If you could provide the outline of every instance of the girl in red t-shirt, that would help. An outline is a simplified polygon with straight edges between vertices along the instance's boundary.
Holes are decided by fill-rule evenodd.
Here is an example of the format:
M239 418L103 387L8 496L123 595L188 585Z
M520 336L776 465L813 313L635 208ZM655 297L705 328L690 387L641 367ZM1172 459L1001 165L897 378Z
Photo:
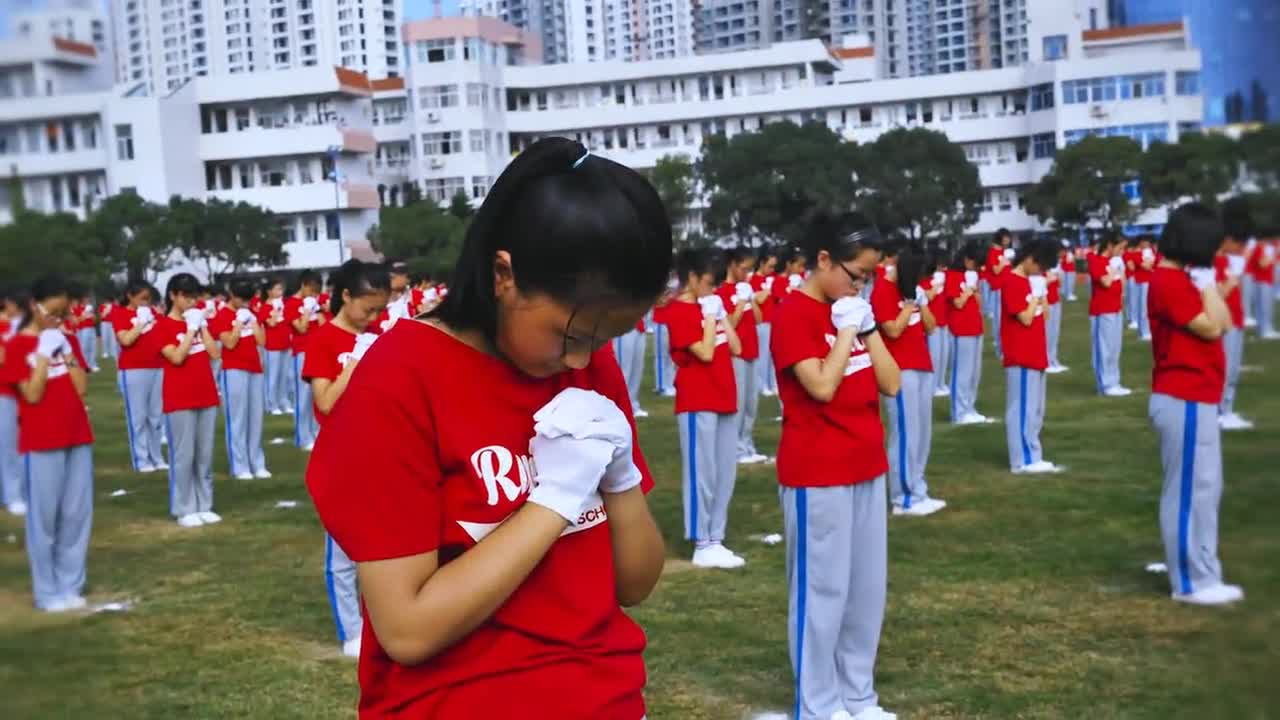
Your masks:
M1240 587L1223 584L1221 564L1217 555L1219 504L1223 488L1220 431L1217 419L1226 372L1222 338L1232 323L1230 312L1218 290L1212 261L1223 240L1224 230L1216 215L1202 204L1190 203L1171 213L1158 245L1162 258L1153 274L1149 304L1152 326L1154 359L1149 413L1159 439L1164 477L1159 516L1174 601L1217 606L1243 599Z
M754 441L754 428L760 393L758 382L761 350L758 327L763 318L762 304L768 297L768 293L753 287L750 281L756 261L754 251L744 246L737 246L726 251L724 275L725 281L714 290L723 302L727 315L726 324L731 325L738 337L741 350L731 358L735 379L737 414L737 461L741 464L754 464L767 461L767 457L757 451Z
M772 290L776 279L779 256L777 248L772 246L766 246L758 252L755 272L751 276L749 281L754 291L760 298L759 305L761 318L756 327L760 352L760 356L757 364L757 386L762 396L771 397L776 396L776 377L769 351L772 316L776 306Z
M666 325L667 308L674 297L680 290L679 281L674 275L669 279L666 291L659 297L652 311L652 318L654 326L655 350L655 387L657 393L666 397L675 398L675 366L670 353L670 335Z
M386 269L351 259L330 276L331 290L327 310L334 319L312 332L302 373L303 381L310 383L315 413L323 434L324 423L344 393L361 358L378 336L366 331L386 307L390 291L390 276ZM361 616L355 564L327 532L325 538L325 576L329 599L339 641L345 656L359 658L361 650L363 625Z
M120 350L118 365L120 390L123 397L132 463L135 470L143 474L168 469L162 446L164 424L162 390L162 372L163 360L154 344L149 341L160 313L159 307L152 307L158 296L147 283L134 281L126 287L119 306L112 314L112 325Z
M266 290L265 297L259 308L257 319L265 331L264 352L266 411L275 417L290 413L294 405L294 384L291 378L291 329L284 317L284 302L285 286L283 281L277 278L272 280Z
M725 273L710 250L687 250L678 257L677 268L684 289L668 307L667 319L671 335L671 352L677 368L675 409L682 451L682 487L686 538L695 542L693 562L699 568L740 568L746 560L723 546L727 522L728 508L736 480L738 437L736 417L737 388L732 358L741 352L741 345L722 298L715 294L716 278Z
M67 284L55 275L38 280L32 288L29 308L19 324L22 329L6 344L3 383L15 388L21 417L17 449L25 455L27 490L26 549L31 571L35 607L52 612L84 608L85 565L93 512L93 437L83 399L88 379L70 340L59 327L70 311Z
M265 342L265 330L250 308L255 286L248 280L236 280L231 284L229 300L210 321L210 332L220 343L222 360L221 371L217 376L224 404L225 422L224 435L231 475L239 480L268 479L273 477L267 468L262 441L265 393L261 348Z
M0 501L10 513L16 516L25 515L27 508L23 491L24 473L23 464L18 449L18 403L16 391L9 383L0 383ZM22 308L29 304L25 295L13 296L6 294L0 298L0 362L0 374L4 374L6 362L20 362L21 359L9 359L4 351L4 346L22 329L23 315Z
M1226 375L1222 401L1219 408L1219 426L1225 431L1247 430L1254 427L1253 423L1235 411L1235 397L1244 358L1245 307L1243 302L1242 283L1247 274L1246 242L1253 230L1253 223L1247 200L1241 196L1223 202L1221 216L1226 235L1214 263L1219 294L1224 299L1232 319L1232 324L1222 338L1226 362Z
M1023 244L1014 259L1011 270L1004 279L1001 297L1003 320L1001 325L1004 352L1002 360L1006 378L1006 400L1005 427L1011 470L1015 473L1057 473L1061 468L1044 460L1040 438L1045 409L1046 371L1049 365L1047 331L1046 325L1049 311L1049 280L1043 273L1057 262L1057 243L1051 240L1033 240Z
M1074 302L1076 298L1076 257L1071 240L1061 239L1062 249L1059 260L1062 277L1062 285L1061 292L1067 302Z
M804 237L811 270L807 281L789 296L776 315L771 346L785 411L777 465L786 540L786 565L789 590L788 639L795 679L794 718L828 718L865 712L878 718L893 717L878 710L873 674L887 592L887 460L879 408L879 395L894 396L900 391L900 373L878 330L872 307L858 296L879 262L880 235L862 215L851 213L837 217L819 215L812 219Z
M662 291L670 274L671 224L654 189L639 174L563 138L546 138L521 151L498 178L470 223L446 298L425 320L402 320L363 356L319 436L307 473L307 484L325 528L356 564L365 620L359 669L361 718L598 718L640 720L645 714L644 632L621 610L646 598L661 573L665 548L643 493L652 483L637 445L625 383L606 343L634 327Z
M934 376L927 338L936 329L936 320L930 308L930 293L919 286L925 263L923 252L909 241L891 241L886 244L882 266L886 275L874 283L870 300L881 338L901 371L900 389L897 394L884 399L889 431L890 498L895 515L927 516L943 509L946 501L930 497L925 474L931 447Z
M1097 392L1108 397L1123 397L1131 394L1131 390L1120 385L1120 362L1124 325L1122 310L1126 270L1123 253L1126 246L1123 238L1109 234L1100 240L1097 252L1089 257L1089 271L1091 282L1091 291L1089 311L1092 341L1092 362Z
M150 340L165 360L163 371L163 404L170 457L170 512L180 526L190 528L220 522L222 517L213 512L213 480L212 457L219 399L211 362L219 352L203 311L196 306L201 287L197 279L189 273L179 273L171 278L166 288L169 313L158 319Z
M951 304L949 318L949 330L953 337L950 371L950 416L953 424L961 425L989 423L990 419L976 411L976 401L981 378L982 358L982 340L984 329L979 283L979 270L985 250L978 243L969 243L958 251L947 274L944 295Z
M953 342L949 328L951 306L945 294L947 266L946 253L942 248L935 248L926 253L923 273L918 286L926 292L930 311L935 321L935 330L926 337L934 378L933 397L948 397L950 393L947 373L950 363L950 353Z

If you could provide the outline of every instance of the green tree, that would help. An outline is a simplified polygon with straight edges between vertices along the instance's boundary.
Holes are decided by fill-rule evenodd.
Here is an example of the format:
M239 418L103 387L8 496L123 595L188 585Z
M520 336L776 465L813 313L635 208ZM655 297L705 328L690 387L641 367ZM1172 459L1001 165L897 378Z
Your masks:
M268 268L284 264L288 258L283 246L283 237L273 213L244 202L237 203L216 199L205 202L195 199L174 196L170 201L163 223L164 233L190 261L202 266L206 276L210 278L229 273L235 273L254 267Z
M1177 204L1184 198L1191 198L1212 206L1217 204L1219 195L1226 193L1230 190L1238 174L1240 158L1238 143L1226 136L1221 134L1186 133L1182 135L1177 144L1153 143L1143 154L1140 167L1142 202L1148 207L1164 207Z
M130 280L154 280L157 274L169 266L175 245L174 238L168 235L165 225L166 207L145 201L135 193L121 193L108 198L95 210L86 223L86 233L93 243L98 256L106 261L113 271L123 271Z
M937 235L957 237L978 220L982 191L978 170L966 157L962 147L950 141L943 133L922 128L898 128L882 135L873 143L862 147L858 156L857 203L883 230L895 230L916 239Z
M100 285L110 277L109 263L97 252L96 243L86 233L86 226L70 213L44 214L25 210L16 214L12 223L0 227L0 276L13 287L25 287L44 274L55 272L63 275L73 282L89 287Z
M464 221L441 209L433 202L420 202L400 207L383 207L378 224L371 228L367 236L374 250L390 261L406 261L412 269L439 275L451 270L457 260L466 226Z
M843 140L823 124L811 123L799 126L789 122L770 123L757 132L739 134L731 139L716 134L705 140L698 171L710 200L703 222L713 234L732 234L741 239L794 240L801 228L805 214L812 208L844 209L850 207L854 191L853 174L855 166L856 145Z
M693 201L696 184L696 168L687 155L679 154L664 156L658 159L654 167L649 173L650 179L665 207L677 236L677 243L684 239L683 228Z
M1243 135L1240 140L1241 151L1250 174L1259 187L1263 189L1280 189L1280 124L1265 124L1257 129Z
M1075 230L1097 221L1108 229L1132 220L1139 208L1124 195L1123 184L1138 179L1142 160L1142 148L1136 141L1124 137L1089 137L1058 151L1052 169L1026 195L1027 210L1038 216L1042 222L1051 223L1059 228Z
M470 218L474 212L467 194L465 190L459 189L451 198L448 210L449 214L458 219L464 221Z
M16 173L16 166L14 166L12 173L8 181L8 187L12 212L15 218L27 209L25 199L25 192L23 183L21 179Z

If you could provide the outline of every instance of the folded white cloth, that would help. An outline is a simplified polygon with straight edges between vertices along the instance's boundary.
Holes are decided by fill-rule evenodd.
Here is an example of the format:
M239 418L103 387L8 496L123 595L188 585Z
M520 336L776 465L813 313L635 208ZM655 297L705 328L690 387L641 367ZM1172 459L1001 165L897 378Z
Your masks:
M721 319L725 314L725 310L722 301L719 296L713 294L698 299L698 303L701 309L704 318L710 318Z
M42 330L38 337L36 354L50 360L62 353L70 353L70 347L65 334L60 330L55 328Z
M1244 274L1246 266L1246 258L1242 255L1227 255L1228 272L1233 276L1239 278Z
M1122 258L1118 256L1112 256L1108 263L1108 267L1112 274L1123 274L1125 268L1125 264Z
M928 304L929 300L927 292L922 287L917 287L914 300L915 304L919 306L924 306Z
M1028 278L1031 289L1032 297L1043 298L1047 296L1047 279L1042 275L1033 275Z
M832 306L832 321L838 331L852 327L859 333L869 332L874 329L876 325L872 309L868 302L860 297L855 296L838 299Z
M149 306L139 306L135 312L135 316L136 324L142 325L146 325L154 321L155 317L154 312Z
M357 360L361 360L371 346L380 336L372 333L360 333L356 338L354 347L350 355L351 359Z
M740 282L735 285L735 301L742 302L749 301L754 294L750 284L746 282Z
M303 308L312 315L316 314L319 310L319 303L317 298L313 296L309 296L302 301Z
M1011 261L1016 257L1016 253L1014 249L1010 248L1005 248L1003 251L1003 256L1006 260Z
M193 308L183 312L183 318L189 330L194 331L200 329L205 325L206 321L203 311L197 308Z
M1152 262L1155 258L1155 253L1153 249L1149 248L1144 248L1142 251L1142 257L1144 262Z
M632 437L631 428L624 414L613 401L596 392L577 388L566 388L534 414L535 433L548 438L571 436L577 439L595 439L608 441L616 446L629 445Z
M944 272L938 271L940 272L933 272L932 279L933 287L940 292L945 284L946 276Z
M1188 267L1187 271L1196 287L1202 291L1216 285L1216 271L1212 268L1192 267Z
M235 321L243 326L251 326L255 321L252 311L247 308L241 308L235 312Z
M283 298L274 298L269 302L276 311L283 310L284 303Z
M789 286L794 289L802 286L804 282L804 277L800 274L794 273L788 276L788 280Z
M978 284L979 277L977 271L967 270L965 273L965 282L968 287L972 289L976 289Z

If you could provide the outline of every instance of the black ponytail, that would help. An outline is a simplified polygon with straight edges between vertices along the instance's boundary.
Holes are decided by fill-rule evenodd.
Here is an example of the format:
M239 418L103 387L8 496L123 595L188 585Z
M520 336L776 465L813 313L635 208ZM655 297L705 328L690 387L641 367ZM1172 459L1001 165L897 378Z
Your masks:
M458 260L449 281L449 293L431 314L453 328L478 329L492 342L497 336L497 306L494 294L494 256L500 249L510 253L516 285L523 294L543 294L573 306L589 300L615 300L627 302L653 302L665 289L672 263L671 222L656 191L640 174L611 160L591 155L581 144L562 138L544 138L520 153L497 179L469 225Z
M915 297L916 290L923 276L932 272L932 268L926 268L926 254L918 242L904 241L899 247L897 258L895 276L898 289L904 299L909 300Z
M806 259L809 268L816 267L819 252L826 250L833 262L846 262L867 250L882 251L883 243L878 229L866 216L858 212L833 213L821 209L809 212L804 222L805 232L798 246Z
M329 312L336 316L345 304L343 297L345 291L353 298L376 292L390 292L390 274L385 268L353 259L346 262L336 271L330 275L329 281L333 288L329 301Z

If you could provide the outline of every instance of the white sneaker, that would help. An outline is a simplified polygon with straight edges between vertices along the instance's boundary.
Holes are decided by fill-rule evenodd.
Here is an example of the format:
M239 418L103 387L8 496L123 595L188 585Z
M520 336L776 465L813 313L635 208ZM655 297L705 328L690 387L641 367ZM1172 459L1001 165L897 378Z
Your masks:
M166 462L162 461L155 466L155 471L167 471L170 469L170 465Z
M765 389L760 392L762 397L775 397L777 393L773 390L769 389Z
M943 386L939 388L934 391L934 397L950 397L950 391L948 387Z
M716 545L722 552L735 559L741 566L746 564L745 558L728 548L721 543Z
M215 524L221 522L222 518L214 512L208 511L198 513L199 519L205 524Z
M636 419L640 419L649 417L649 413L642 408L638 408L634 410L633 415Z
M674 389L664 391L661 395L668 398L673 398L677 395Z
M1049 474L1061 472L1063 468L1047 461L1042 460L1011 471L1015 474Z
M68 596L61 599L61 601L66 610L79 610L87 607L87 600L81 596Z
M995 421L978 413L973 413L961 417L955 424L962 425L989 424Z
M1234 412L1219 417L1219 425L1222 430L1227 431L1252 429L1255 425Z
M342 654L347 657L358 659L360 657L361 649L361 638L357 637L357 638L344 642L342 648Z
M1045 369L1046 374L1059 374L1067 372L1070 369L1065 366L1059 364L1055 365L1051 365Z
M745 564L744 560L728 551L720 545L709 545L695 550L692 559L692 564L697 567L704 568L733 569L741 567Z
M1280 339L1280 332L1272 331L1261 333L1261 340L1273 340Z
M274 409L269 412L273 416L281 416L286 414L284 410Z
M886 711L878 705L864 709L857 714L851 716L851 720L897 720L897 715Z
M1247 316L1245 319L1245 328L1257 328L1257 322L1256 318Z
M314 443L310 443L300 448L304 451L309 453L314 450Z
M60 613L65 612L71 609L67 603L66 598L57 598L41 609L45 612L50 613Z
M737 461L738 465L747 465L758 464L762 462L766 459L765 456L757 454L752 454L739 457Z
M235 480L250 480L254 479L254 475L249 472L243 472L235 475Z
M1107 388L1103 391L1103 395L1107 397L1125 397L1132 394L1132 390L1119 386L1112 386L1114 387Z
M1131 330L1138 330L1139 326L1136 321L1132 321L1128 323L1127 328Z
M1171 597L1174 601L1197 605L1223 605L1241 601L1244 597L1243 589L1238 586L1222 584L1212 585L1187 594L1173 593Z
M257 479L269 479L273 477L272 473L265 469L256 470L253 475Z
M143 474L147 474L156 472L158 468L150 465L143 465L138 467L137 472Z
M198 513L194 513L182 516L177 519L177 523L182 527L189 528L199 527L204 525L204 522Z
M1152 342L1152 338L1151 334L1141 335L1140 340L1143 342Z
M7 504L6 508L9 513L15 516L22 517L27 513L28 507L26 503L20 500L16 500Z
M922 499L913 501L910 508L905 508L895 502L892 507L892 514L896 516L914 516L921 517L930 515L937 512L946 507L946 502L929 498Z

